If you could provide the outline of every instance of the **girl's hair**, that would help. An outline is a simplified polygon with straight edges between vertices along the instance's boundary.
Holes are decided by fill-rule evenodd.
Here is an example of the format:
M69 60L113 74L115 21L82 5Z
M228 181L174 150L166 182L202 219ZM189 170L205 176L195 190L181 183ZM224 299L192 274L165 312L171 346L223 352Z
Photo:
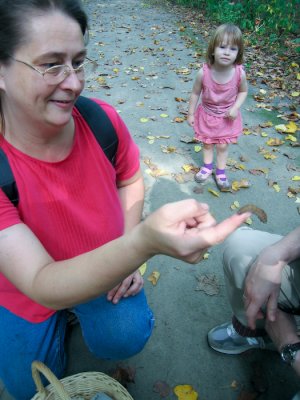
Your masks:
M206 55L206 60L209 65L212 65L214 62L214 53L215 47L219 46L224 40L226 35L227 42L238 47L238 54L235 63L238 64L242 64L243 60L244 46L242 34L241 30L235 25L231 24L223 24L217 28L212 37L209 43Z
M86 37L88 32L88 23L87 16L82 7L80 0L0 0L0 63L7 64L11 61L10 56L14 54L17 49L26 42L26 26L30 18L34 16L41 15L55 11L59 11L74 20L77 21L81 29L83 35ZM2 133L4 128L4 124L3 111L1 107L1 97L0 100L0 122L2 122Z

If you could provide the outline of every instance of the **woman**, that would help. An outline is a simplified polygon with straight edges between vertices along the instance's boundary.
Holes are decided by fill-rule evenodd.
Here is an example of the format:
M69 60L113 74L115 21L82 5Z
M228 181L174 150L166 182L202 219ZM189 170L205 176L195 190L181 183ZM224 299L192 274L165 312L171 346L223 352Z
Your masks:
M85 68L88 67L84 39L87 32L87 20L78 0L0 0L0 93L1 125L0 146L7 157L15 178L19 193L19 203L16 208L0 189L0 355L0 376L10 393L17 399L30 399L35 391L30 369L31 363L35 358L45 362L58 377L62 376L65 364L64 341L67 319L67 310L72 310L79 319L86 343L95 355L102 358L126 358L141 350L150 336L153 325L153 317L142 289L143 281L136 269L147 259L158 253L166 254L192 262L198 262L207 247L220 242L246 219L247 215L233 217L216 226L207 206L190 200L165 206L143 222L139 224L143 202L143 182L140 170L138 150L124 124L112 107L100 102L114 125L119 139L115 168L108 161L86 123L73 105L83 89Z

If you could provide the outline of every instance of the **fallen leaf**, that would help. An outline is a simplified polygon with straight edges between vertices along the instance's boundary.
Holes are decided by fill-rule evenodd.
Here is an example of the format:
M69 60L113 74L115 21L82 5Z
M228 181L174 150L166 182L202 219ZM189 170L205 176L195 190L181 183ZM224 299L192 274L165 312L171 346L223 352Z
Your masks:
M293 176L292 179L292 181L300 181L300 176Z
M179 385L174 388L174 392L178 398L178 400L197 400L198 398L198 394L193 388L191 385Z
M142 276L145 274L147 267L147 263L142 264L139 268L139 271Z
M163 113L159 115L161 116L159 117L166 118L168 117L168 114Z
M144 123L149 121L149 119L144 117L142 117L141 119L140 117L140 122Z
M157 381L153 386L153 390L154 392L159 394L162 398L166 397L170 394L171 390L170 386L165 382L163 381Z
M154 286L156 286L158 281L160 277L160 272L156 271L154 271L148 276L147 280L151 282Z
M220 195L219 192L218 192L214 190L209 188L208 191L208 192L217 197L221 196Z
M194 146L194 151L197 153L201 151L202 147L203 146L197 145Z
M220 290L220 285L218 281L217 276L214 274L206 274L202 275L196 276L198 283L195 289L197 291L204 291L207 295L211 296L219 294Z

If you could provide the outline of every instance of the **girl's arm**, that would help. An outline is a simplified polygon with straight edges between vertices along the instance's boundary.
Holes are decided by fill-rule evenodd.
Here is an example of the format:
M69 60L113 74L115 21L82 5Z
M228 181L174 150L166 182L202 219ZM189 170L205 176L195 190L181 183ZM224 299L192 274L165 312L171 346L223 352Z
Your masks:
M202 90L202 86L203 68L201 68L196 77L193 87L189 102L188 115L188 116L187 120L190 126L194 126L194 116L199 99Z
M125 224L125 233L130 231L134 227L141 221L144 199L144 181L142 175L140 168L137 173L131 178L125 181L117 182L119 195L124 214ZM117 304L121 298L131 296L137 294L143 287L144 282L139 270L137 270L108 292L107 299L115 304Z
M121 237L91 251L66 260L54 261L34 234L25 224L18 223L0 231L0 270L20 291L40 304L53 309L61 309L68 308L95 298L109 290L133 272L148 259L157 254L163 254L180 259L190 263L197 263L202 259L203 253L211 246L221 242L248 218L250 213L232 216L217 225L210 213L208 205L199 203L193 199L189 199L166 205L162 207Z
M245 101L247 97L248 91L248 86L246 78L246 75L244 70L242 70L241 77L241 82L239 87L239 91L235 102L231 109L228 111L227 116L230 119L234 119L238 116L238 112L240 108Z

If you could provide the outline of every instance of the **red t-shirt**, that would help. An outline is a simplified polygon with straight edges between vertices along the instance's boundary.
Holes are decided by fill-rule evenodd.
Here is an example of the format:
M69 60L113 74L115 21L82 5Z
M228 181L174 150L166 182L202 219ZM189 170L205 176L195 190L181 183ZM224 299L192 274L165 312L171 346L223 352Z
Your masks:
M19 206L15 208L0 188L0 230L22 222L34 232L51 256L57 261L70 258L96 248L122 235L124 228L124 219L116 185L116 181L128 180L139 170L139 151L132 139L124 123L112 106L97 100L107 113L111 120L118 135L119 141L115 167L108 160L87 124L75 108L73 112L75 124L75 132L73 148L70 153L62 162L46 162L31 157L18 150L11 145L1 136L0 145L6 154L15 178L19 193ZM33 301L22 293L0 273L0 305L17 315L32 322L42 322L55 312Z

